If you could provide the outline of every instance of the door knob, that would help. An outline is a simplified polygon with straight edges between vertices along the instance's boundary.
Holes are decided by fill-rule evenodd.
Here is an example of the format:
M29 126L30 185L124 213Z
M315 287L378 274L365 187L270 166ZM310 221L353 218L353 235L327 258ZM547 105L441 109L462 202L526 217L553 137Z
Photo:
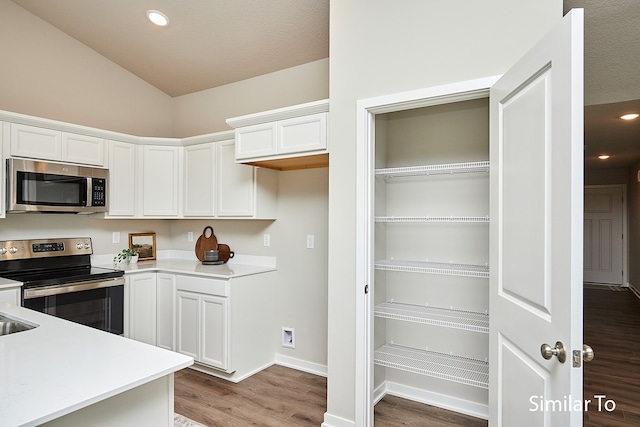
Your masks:
M584 363L585 362L589 362L593 360L594 358L594 350L589 346L585 344L583 344L583 348L582 353Z
M566 360L566 351L562 342L558 341L554 347L552 347L548 344L542 344L541 348L541 352L542 356L545 360L550 360L553 356L557 356L559 362L563 364Z

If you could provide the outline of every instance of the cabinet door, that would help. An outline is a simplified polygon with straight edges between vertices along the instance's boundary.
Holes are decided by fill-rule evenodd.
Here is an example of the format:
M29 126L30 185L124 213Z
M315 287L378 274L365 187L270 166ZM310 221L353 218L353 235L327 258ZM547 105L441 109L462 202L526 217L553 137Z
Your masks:
M278 141L277 154L282 154L303 152L326 149L327 145L327 113L316 114L293 118L277 122L277 135Z
M184 147L184 209L183 207L184 216L215 216L215 195L216 169L215 164L216 156L215 143L208 143L205 144Z
M245 159L273 155L277 153L276 142L276 128L274 123L264 123L260 124L243 127L236 130L235 135L236 146L235 159Z
M224 141L217 144L217 158L218 172L217 176L218 216L222 217L239 216L254 216L255 184L254 180L255 168L252 166L244 165L235 163L234 150L234 141Z
M66 133L62 133L62 160L74 163L87 164L89 165L104 166L104 159L105 143L104 139L90 136Z
M146 273L144 274L133 274L128 277L129 283L129 302L130 306L129 321L129 338L149 344L156 345L156 325L157 313L156 300L157 296L156 285L156 273Z
M61 155L62 133L58 131L26 125L16 124L11 124L11 156L15 156L51 160L61 160Z
M225 370L227 370L228 352L227 302L227 298L206 295L202 295L200 301L201 322L200 320L201 332L200 336L201 350L200 361L205 364Z
M109 158L109 170L108 193L109 200L108 211L108 215L113 216L135 216L136 174L136 146L133 144L115 141L110 141Z
M179 147L169 146L144 146L143 153L143 215L148 216L178 216L178 192L180 179L179 160Z
M0 303L4 302L15 305L20 305L20 286L15 288L9 288L0 290Z
M199 348L198 344L199 336L199 295L187 292L177 291L176 294L176 351L192 357L198 361Z
M169 350L174 350L175 346L174 337L175 311L175 301L176 283L175 276L171 274L157 273L157 346Z

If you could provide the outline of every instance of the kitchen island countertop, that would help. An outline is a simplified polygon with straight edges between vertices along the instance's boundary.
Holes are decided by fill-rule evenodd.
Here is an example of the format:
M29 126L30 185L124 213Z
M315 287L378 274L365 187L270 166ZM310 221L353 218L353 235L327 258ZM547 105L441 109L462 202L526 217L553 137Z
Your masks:
M148 383L191 365L194 360L190 357L31 310L0 302L0 313L38 325L31 330L0 336L0 422L4 426L29 426L42 424Z

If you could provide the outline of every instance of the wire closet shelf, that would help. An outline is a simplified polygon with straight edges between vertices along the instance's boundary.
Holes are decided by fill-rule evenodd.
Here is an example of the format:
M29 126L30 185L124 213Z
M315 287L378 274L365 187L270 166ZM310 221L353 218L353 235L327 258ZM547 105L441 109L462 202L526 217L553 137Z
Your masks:
M488 389L489 366L487 361L432 351L403 346L389 342L374 352L374 363L378 365L451 381L481 388Z
M390 178L408 176L424 176L450 174L468 173L489 172L490 168L490 161L482 161L480 162L473 162L457 163L430 165L400 167L392 168L383 168L375 170L375 175Z
M489 334L489 314L485 313L449 308L404 303L393 301L389 301L374 306L374 316L384 318L438 326Z

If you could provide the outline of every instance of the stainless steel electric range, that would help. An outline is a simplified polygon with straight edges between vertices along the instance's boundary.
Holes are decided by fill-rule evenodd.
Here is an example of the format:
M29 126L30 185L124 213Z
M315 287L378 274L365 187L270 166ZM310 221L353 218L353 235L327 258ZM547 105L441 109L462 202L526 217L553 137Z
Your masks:
M0 277L16 280L23 283L22 288L21 305L25 307L119 335L124 333L124 271L91 266L92 243L90 238L61 238L59 239L41 239L0 241Z

